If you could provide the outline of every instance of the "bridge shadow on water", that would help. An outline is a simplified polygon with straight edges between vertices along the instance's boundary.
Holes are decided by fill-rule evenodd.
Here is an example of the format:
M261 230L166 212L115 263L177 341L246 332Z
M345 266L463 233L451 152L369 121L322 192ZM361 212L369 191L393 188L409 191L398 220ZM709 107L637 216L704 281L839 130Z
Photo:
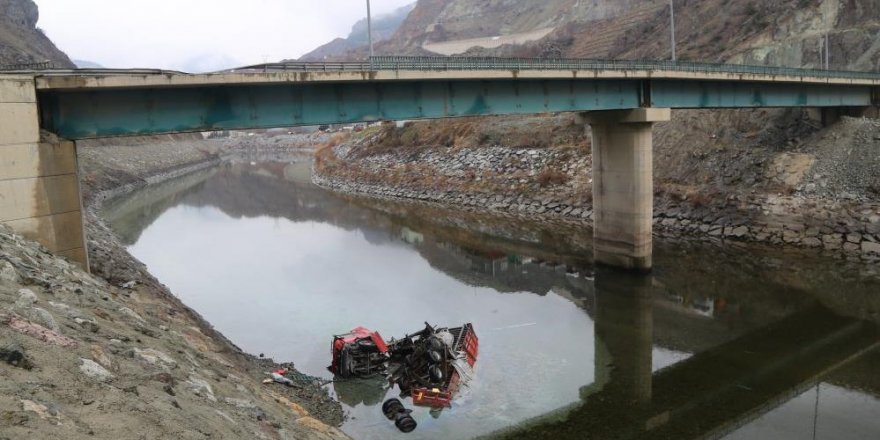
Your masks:
M740 248L699 243L659 241L656 246L654 274L642 277L592 266L589 233L572 224L532 221L465 213L424 205L406 204L335 195L308 183L309 162L294 164L234 164L196 174L106 204L105 215L126 244L136 243L144 230L170 208L180 205L217 208L232 218L269 217L326 224L362 232L367 241L378 243L397 242L415 250L431 267L469 286L488 287L499 293L557 294L580 307L593 320L594 338L560 333L572 349L593 352L593 381L580 388L580 401L488 435L493 438L614 439L657 438L681 439L718 438L737 432L823 383L869 396L880 409L880 357L878 327L880 284L859 265L761 247ZM339 386L336 394L351 405L380 403L385 391L367 384L362 387ZM658 364L658 349L683 354L678 358ZM868 429L880 436L877 420L863 420ZM844 435L847 426L831 425ZM530 396L508 396L512 399L526 399Z

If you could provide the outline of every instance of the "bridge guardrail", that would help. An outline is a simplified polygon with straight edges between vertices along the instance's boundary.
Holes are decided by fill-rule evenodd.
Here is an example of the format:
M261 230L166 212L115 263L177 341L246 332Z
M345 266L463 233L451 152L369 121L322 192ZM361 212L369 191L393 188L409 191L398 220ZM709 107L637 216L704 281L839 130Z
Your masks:
M53 68L54 64L50 61L45 61L43 62L15 63L11 64L0 64L0 71L24 71L45 70L49 70Z
M751 74L775 76L788 76L828 78L880 79L880 72L864 72L730 64L704 63L685 61L655 60L613 60L567 59L507 58L483 57L398 56L397 56L376 56L365 62L300 62L272 63L246 67L235 70L276 70L313 72L318 71L364 71L387 70L443 71L480 70L659 70L686 72Z

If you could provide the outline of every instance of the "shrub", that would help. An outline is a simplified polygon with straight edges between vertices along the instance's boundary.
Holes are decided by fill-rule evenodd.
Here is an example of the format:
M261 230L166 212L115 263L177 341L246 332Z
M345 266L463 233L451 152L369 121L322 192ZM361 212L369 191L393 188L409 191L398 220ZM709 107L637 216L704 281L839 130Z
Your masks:
M566 183L571 179L568 175L563 173L559 171L548 167L543 170L538 174L537 179L538 183L543 187L554 185L561 185Z

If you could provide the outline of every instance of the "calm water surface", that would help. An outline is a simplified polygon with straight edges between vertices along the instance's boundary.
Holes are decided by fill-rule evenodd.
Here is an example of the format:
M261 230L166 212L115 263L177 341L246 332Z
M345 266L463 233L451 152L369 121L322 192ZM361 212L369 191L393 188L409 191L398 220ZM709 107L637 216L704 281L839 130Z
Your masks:
M292 362L305 373L328 378L330 336L363 324L389 337L419 330L425 321L444 326L473 322L481 341L476 380L456 398L453 408L437 413L416 409L417 431L403 436L380 414L381 401L398 393L381 382L338 382L327 387L343 404L349 417L342 429L357 439L412 438L464 439L485 436L520 438L587 438L880 439L880 355L877 330L880 289L875 268L766 249L667 242L656 243L656 269L650 277L635 277L591 266L588 232L564 225L535 224L463 214L442 209L340 197L309 184L309 161L227 165L147 189L107 204L105 215L130 249L170 289L244 350Z

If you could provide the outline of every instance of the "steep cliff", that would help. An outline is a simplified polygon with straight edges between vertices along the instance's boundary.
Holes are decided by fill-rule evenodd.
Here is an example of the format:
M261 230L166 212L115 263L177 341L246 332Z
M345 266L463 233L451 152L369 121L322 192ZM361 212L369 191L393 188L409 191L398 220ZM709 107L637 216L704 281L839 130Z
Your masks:
M49 61L56 67L75 67L67 55L60 51L40 29L36 27L39 16L38 6L31 0L0 0L0 66L6 65Z

